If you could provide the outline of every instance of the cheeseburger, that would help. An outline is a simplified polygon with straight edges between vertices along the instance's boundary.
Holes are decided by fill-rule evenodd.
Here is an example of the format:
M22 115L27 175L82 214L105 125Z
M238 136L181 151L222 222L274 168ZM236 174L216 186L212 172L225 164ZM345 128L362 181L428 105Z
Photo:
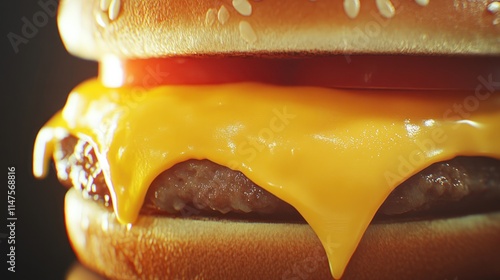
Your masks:
M64 44L70 53L99 62L99 77L82 83L70 93L65 106L39 131L34 148L34 174L39 178L46 175L52 157L61 183L72 187L66 195L65 210L68 236L81 264L111 279L491 279L500 277L500 80L500 2L488 0L429 1L361 0L202 0L64 0L60 2L58 22Z

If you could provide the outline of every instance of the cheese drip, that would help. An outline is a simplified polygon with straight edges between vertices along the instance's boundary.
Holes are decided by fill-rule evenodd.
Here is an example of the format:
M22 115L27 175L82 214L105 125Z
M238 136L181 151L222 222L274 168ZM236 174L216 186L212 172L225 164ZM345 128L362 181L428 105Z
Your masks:
M132 223L137 218L148 188L155 177L175 164L190 159L206 159L242 172L258 185L295 207L315 231L326 251L333 277L340 278L372 218L389 193L405 179L435 162L447 160L459 155L500 157L500 96L483 94L473 111L467 111L463 105L467 98L475 97L473 92L441 92L430 95L422 92L364 91L327 89L308 87L283 87L249 83L205 86L163 86L147 90L134 88L106 88L99 81L93 80L82 84L70 94L66 106L46 124L37 137L34 154L34 174L43 177L56 142L69 133L86 140L94 146L114 203L116 217L123 223Z

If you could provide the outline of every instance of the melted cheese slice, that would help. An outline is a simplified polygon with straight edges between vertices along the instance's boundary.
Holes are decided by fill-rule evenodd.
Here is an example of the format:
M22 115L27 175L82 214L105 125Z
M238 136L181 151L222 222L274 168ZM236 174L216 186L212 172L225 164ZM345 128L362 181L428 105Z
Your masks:
M71 93L63 110L50 120L40 132L35 145L34 160L34 174L44 176L56 142L69 133L89 141L95 148L114 202L116 216L121 223L132 223L137 218L149 185L158 174L177 163L190 159L207 159L242 172L257 184L295 207L315 231L326 251L333 277L340 278L373 216L391 191L405 179L435 162L447 160L459 155L480 155L500 158L500 96L485 92L439 92L432 95L416 92L334 90L309 87L283 87L258 84L234 84L210 86L164 86L151 89L127 88L112 89L104 87L98 80L83 83Z

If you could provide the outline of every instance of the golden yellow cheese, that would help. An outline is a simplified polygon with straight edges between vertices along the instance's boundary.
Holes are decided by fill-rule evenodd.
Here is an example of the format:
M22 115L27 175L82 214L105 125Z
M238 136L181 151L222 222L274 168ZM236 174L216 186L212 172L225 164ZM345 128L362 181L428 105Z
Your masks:
M34 158L34 174L43 177L56 142L69 133L87 140L94 146L115 206L116 216L121 223L133 223L137 217L149 185L158 174L177 163L190 159L207 159L242 172L257 184L295 207L315 231L326 250L333 277L340 277L376 211L393 189L408 177L435 162L450 159L458 155L481 155L500 158L500 95L495 95L480 86L476 92L420 92L344 90L307 87L274 86L252 83L203 86L163 86L152 89L130 88L105 88L97 79L82 84L71 93L63 110L50 120L40 132L35 145Z

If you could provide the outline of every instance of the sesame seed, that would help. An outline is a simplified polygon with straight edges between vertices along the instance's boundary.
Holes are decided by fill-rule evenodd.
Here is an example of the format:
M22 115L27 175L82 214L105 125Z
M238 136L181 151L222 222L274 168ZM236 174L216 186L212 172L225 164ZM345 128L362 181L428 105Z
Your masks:
M217 17L218 17L218 20L221 24L225 24L228 20L230 15L227 9L224 5L221 5L221 7L219 9Z
M421 6L427 6L429 4L429 0L415 0L416 3Z
M232 3L233 6L237 12L244 16L250 16L252 13L252 7L250 3L246 0L233 0Z
M496 13L500 12L500 2L496 1L491 3L490 3L487 8L487 10L491 13Z
M117 19L120 11L121 5L121 0L111 0L110 6L109 9L109 19L113 21L113 20Z
M390 0L376 0L376 4L379 11L381 15L387 18L392 18L395 14L395 9L393 5Z
M95 19L99 26L103 27L104 28L108 26L109 24L109 20L108 15L103 11L99 10L97 11L96 11L94 15L95 15Z
M208 27L209 26L213 25L217 17L217 10L212 8L207 10L205 18L205 23Z
M358 0L344 0L344 9L348 17L352 19L356 18L359 13L360 9L360 1Z
M248 43L253 43L257 41L257 37L251 25L246 21L240 21L239 25L239 29L241 37Z
M101 0L100 3L100 9L103 11L108 11L111 1L112 0Z

